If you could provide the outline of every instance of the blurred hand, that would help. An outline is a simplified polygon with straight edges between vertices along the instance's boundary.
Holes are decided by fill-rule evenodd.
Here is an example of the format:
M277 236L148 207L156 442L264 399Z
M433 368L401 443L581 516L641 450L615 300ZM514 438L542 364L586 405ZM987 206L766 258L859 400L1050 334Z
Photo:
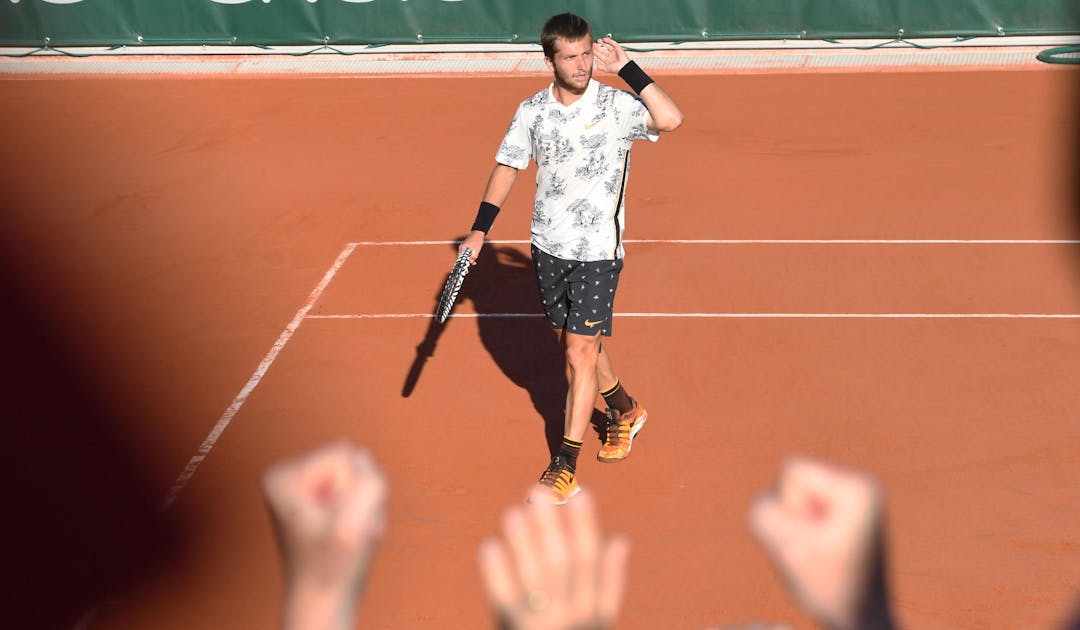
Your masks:
M766 549L801 605L827 627L841 629L892 627L885 592L882 540L882 498L876 482L864 474L844 470L806 458L794 458L783 464L776 488L761 495L751 507L750 517L752 529Z
M488 599L502 627L517 630L597 630L612 627L615 623L625 589L629 542L623 537L602 541L592 500L588 492L583 492L565 505L558 507L540 503L512 507L504 515L504 541L490 539L481 544L479 560L482 579Z
M368 453L346 443L335 443L299 457L274 464L265 471L262 480L263 491L272 519L283 563L286 586L283 628L350 628L356 604L378 541L384 531L387 488L385 479Z

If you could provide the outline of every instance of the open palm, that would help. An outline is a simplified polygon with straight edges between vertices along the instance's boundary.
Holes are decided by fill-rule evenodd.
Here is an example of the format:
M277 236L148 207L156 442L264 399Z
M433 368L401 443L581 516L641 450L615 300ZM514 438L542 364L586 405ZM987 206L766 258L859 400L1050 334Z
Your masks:
M602 71L612 73L617 73L630 60L625 51L615 40L608 37L597 40L593 45L594 63L594 67Z

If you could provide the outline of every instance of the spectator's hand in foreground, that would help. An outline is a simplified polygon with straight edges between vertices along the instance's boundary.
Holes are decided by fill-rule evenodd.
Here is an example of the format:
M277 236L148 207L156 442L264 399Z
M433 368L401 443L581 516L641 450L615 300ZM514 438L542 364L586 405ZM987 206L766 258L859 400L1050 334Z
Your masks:
M711 627L706 630L792 630L787 625L777 625L765 623L748 623L750 624L729 625L718 627Z
M801 605L825 627L839 629L892 628L885 588L884 569L882 499L877 484L868 476L804 458L793 458L783 465L776 488L761 495L752 505L750 515L752 530L763 544Z
M369 454L346 443L336 443L292 459L274 464L265 471L262 479L263 491L272 519L284 567L285 597L282 626L288 630L303 628L351 628L356 604L376 546L385 526L386 480Z
M583 492L563 506L557 507L540 503L512 507L504 515L504 540L488 539L481 544L479 557L480 571L487 596L501 627L517 630L598 630L613 626L620 608L625 588L629 541L622 536L602 541L592 499L588 492Z

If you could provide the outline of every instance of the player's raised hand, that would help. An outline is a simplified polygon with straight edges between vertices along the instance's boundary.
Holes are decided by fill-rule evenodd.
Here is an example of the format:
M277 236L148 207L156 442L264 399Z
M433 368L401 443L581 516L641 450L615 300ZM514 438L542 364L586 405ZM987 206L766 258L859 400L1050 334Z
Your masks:
M631 61L623 48L616 41L609 37L605 37L595 41L593 45L594 67L602 71L612 73L618 73L627 62Z
M602 630L614 626L625 589L629 542L620 536L603 542L591 498L586 491L565 505L557 507L541 502L511 508L504 516L504 541L490 539L481 544L479 562L486 594L501 627L517 630Z
M285 573L285 600L282 625L285 629L312 627L338 629L351 627L356 604L378 541L385 527L386 480L367 452L341 441L296 458L275 464L266 470L262 478L263 493L272 518Z
M828 627L840 630L860 628L892 628L885 590L882 501L878 486L872 479L861 473L845 470L806 458L793 458L783 465L776 487L760 496L750 508L751 528L769 553L794 595L808 612Z

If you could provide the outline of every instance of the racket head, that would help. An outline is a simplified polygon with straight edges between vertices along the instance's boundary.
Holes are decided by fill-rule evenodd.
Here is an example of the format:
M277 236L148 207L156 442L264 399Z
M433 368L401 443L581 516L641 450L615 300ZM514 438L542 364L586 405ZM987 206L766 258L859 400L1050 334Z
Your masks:
M465 248L455 261L442 292L435 314L436 320L439 324L443 324L448 318L456 301L465 277L468 273L471 262L472 252L471 248Z

